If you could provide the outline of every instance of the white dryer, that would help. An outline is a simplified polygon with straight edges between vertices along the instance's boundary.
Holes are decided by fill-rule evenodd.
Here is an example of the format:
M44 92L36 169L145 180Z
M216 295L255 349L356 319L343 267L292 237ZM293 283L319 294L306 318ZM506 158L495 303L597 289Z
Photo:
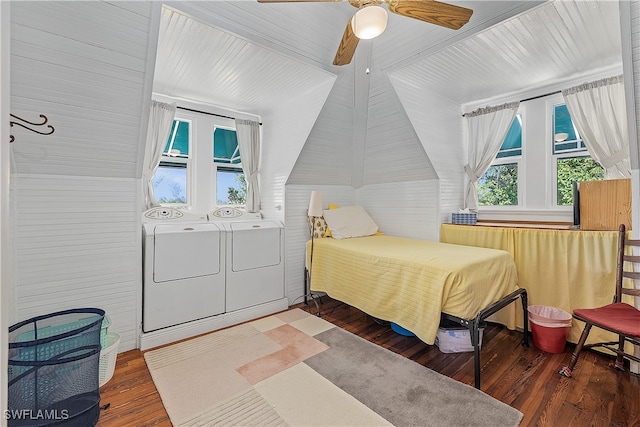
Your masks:
M208 221L207 215L198 215L171 208L161 207L151 209L143 213L143 331L148 332L219 314L225 312L225 250L224 229L217 224Z
M210 222L219 224L226 230L226 311L230 312L285 298L284 269L284 229L281 222L273 220L263 220L259 213L249 213L232 207L224 207L213 211L209 216Z

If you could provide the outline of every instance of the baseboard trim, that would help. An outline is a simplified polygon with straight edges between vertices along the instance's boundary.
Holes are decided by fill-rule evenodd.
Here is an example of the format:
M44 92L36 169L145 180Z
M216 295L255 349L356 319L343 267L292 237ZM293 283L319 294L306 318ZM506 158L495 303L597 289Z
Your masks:
M288 309L289 303L287 298L281 299L247 308L202 319L146 333L141 333L139 341L139 349L144 351L149 349L220 329Z

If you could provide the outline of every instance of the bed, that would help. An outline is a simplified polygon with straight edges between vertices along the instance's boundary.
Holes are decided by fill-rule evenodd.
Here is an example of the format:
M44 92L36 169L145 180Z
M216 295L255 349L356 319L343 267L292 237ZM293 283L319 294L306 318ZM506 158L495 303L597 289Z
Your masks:
M441 321L445 319L466 327L470 330L474 348L475 382L476 388L480 388L480 366L479 332L480 324L489 316L518 299L523 300L524 324L528 325L526 291L518 286L515 264L510 254L505 251L383 235L378 233L370 236L341 239L329 238L317 238L308 242L307 253L314 255L306 260L311 272L310 290L324 293L357 308L374 317L392 322L410 331L427 344L433 344ZM528 332L525 326L523 345L528 345Z

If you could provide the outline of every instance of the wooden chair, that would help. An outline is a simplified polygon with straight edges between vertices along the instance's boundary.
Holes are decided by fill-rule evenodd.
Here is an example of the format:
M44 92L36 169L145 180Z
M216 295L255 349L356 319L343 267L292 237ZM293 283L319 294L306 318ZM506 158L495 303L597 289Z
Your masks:
M640 289L634 289L634 279L640 279L640 272L632 271L633 263L640 263L640 240L627 239L625 224L619 226L617 257L617 268L615 288L615 293L612 304L606 305L601 307L584 309L575 309L572 314L575 319L585 322L585 326L573 353L569 365L562 368L558 373L570 378L580 353L584 348L603 347L617 354L614 368L624 371L624 357L640 363L640 358L624 352L625 341L640 346L640 311L633 306L622 301L622 295L628 295L640 297ZM618 341L602 342L584 345L593 326L606 330L618 335Z

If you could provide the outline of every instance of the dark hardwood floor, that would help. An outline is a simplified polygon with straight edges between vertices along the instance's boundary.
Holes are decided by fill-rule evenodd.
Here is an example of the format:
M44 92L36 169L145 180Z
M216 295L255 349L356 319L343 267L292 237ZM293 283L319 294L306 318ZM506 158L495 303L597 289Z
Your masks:
M524 413L523 426L640 426L640 375L613 370L613 358L589 351L582 354L572 379L560 377L556 371L570 360L573 345L568 344L563 354L550 354L537 349L532 343L528 349L521 346L522 334L490 323L484 332L481 357L482 373L482 391ZM340 327L458 381L473 385L474 374L472 353L443 354L436 346L426 345L418 339L397 334L387 325L381 325L357 309L323 296L322 318ZM172 426L144 362L141 350L132 350L119 355L113 379L101 388L102 404L110 404L109 408L102 411L98 426Z

